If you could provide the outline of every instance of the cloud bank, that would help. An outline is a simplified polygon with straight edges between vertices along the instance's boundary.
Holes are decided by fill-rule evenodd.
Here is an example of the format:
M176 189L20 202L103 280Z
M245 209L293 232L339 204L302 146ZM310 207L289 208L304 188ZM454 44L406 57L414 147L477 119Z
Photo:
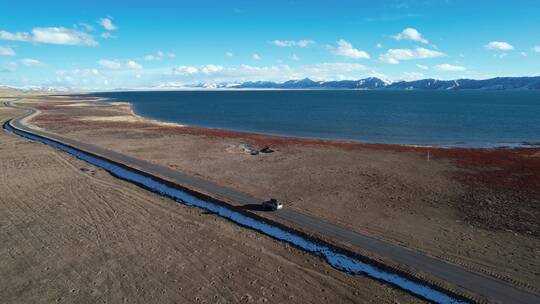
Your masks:
M69 45L74 45L97 46L98 44L91 35L85 32L74 29L70 29L62 27L45 27L43 28L33 28L31 33L25 32L16 32L14 33L2 30L0 32L0 39L5 40L27 42L42 44Z
M391 64L398 64L402 61L421 59L435 58L445 56L443 52L428 49L424 48L417 48L415 49L390 49L385 53L379 56L379 60L386 63Z

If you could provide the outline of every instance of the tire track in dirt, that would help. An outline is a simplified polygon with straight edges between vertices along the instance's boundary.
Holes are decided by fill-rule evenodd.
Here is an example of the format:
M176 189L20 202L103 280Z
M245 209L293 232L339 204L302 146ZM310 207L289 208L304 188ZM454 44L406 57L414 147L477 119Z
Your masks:
M45 194L45 197L37 197L25 195L20 189L19 184L14 181L3 173L0 184L6 186L10 195L8 199L11 203L9 207L4 199L2 201L4 207L9 214L10 225L2 227L2 232L7 231L13 228L19 233L15 237L11 236L12 242L27 242L31 247L33 252L44 257L53 257L58 255L58 252L54 250L62 247L67 241L60 235L51 233L50 223L40 215L48 210L50 213L51 205L56 201L49 202L52 195L46 195L50 193L57 193L57 191L52 189L55 185L46 183L44 187L38 187L40 193ZM25 170L24 178L31 184L38 185L50 180L54 177L56 167L52 166L49 170L42 171L40 176L33 175L34 170ZM28 262L31 257L24 251L22 260L26 262L31 272L36 272L34 269L40 265L34 265ZM24 230L17 228L31 222L35 225L29 226ZM36 161L36 158L30 157L24 155L21 157L26 157L26 161ZM47 202L42 207L36 208L41 202ZM45 243L43 239L52 239L52 242ZM12 212L13 208L19 210L19 212ZM30 167L35 167L35 165L26 163ZM19 214L27 214L20 218ZM62 277L62 272L57 275ZM40 229L34 230L36 226ZM2 170L2 172L7 172L7 170ZM17 141L12 142L17 143Z
M92 197L96 197L102 203L113 209L101 196L97 190L89 183L85 183L85 189L80 189L74 190L72 182L71 185L70 191L73 196L78 198L75 200L83 202L82 205L86 208L86 213L92 217L92 223L113 223L116 221L104 221L94 214L98 208L89 209L88 206L99 207L99 204L96 205L92 202L84 203L79 194L80 192L93 193ZM76 161L78 165L87 166L84 164L79 164L80 161L74 159L68 160L71 156L64 155L60 152L56 152L55 155L69 168L78 174L94 181L107 187L114 186L114 190L123 194L127 190L130 194L134 194L135 191L128 190L124 187L120 188L112 183L105 182L93 176L82 172L77 166L72 163ZM218 288L217 285L213 284L211 278L203 275L208 286L212 286L215 291L222 296L223 299L228 299L238 300L235 296L232 289L229 288L225 291L229 293L226 297L222 288ZM183 250L190 259L190 263L200 269L204 269L205 263L190 251L187 246L183 246ZM119 231L119 226L114 227L113 229L101 227L101 224L94 225L99 240L103 238L100 234L100 231ZM171 248L178 249L178 246L173 246L166 238L159 243L162 245L166 244ZM103 244L99 243L101 250L105 252ZM142 266L141 268L148 267L151 262ZM121 201L125 204L129 204L126 199ZM137 248L136 244L132 241L133 248ZM136 195L137 198L141 198L141 195ZM98 171L102 171L101 169L97 169ZM109 174L107 173L103 172L103 174ZM174 237L172 234L170 237Z
M81 172L81 171L73 162L77 161L79 166L83 167L87 167L86 163L80 164L80 161L73 159L68 159L72 157L60 152L53 153L69 168L80 175L93 180L95 182L108 187L114 186L113 190L124 194L128 191L131 195L137 192L126 189L126 187L119 188L117 184L109 183L104 181L89 174ZM205 277L207 284L213 287L216 292L221 295L223 299L230 298L232 297L235 301L233 290L228 288L227 292L229 293L228 297L223 295L223 291L214 284L211 284L212 282L211 278ZM186 252L195 259L195 261L191 260L191 264L196 264L198 268L203 269L205 263L201 260L197 258L197 255L191 255L185 245L184 247L184 252ZM114 210L106 200L102 198L98 191L91 186L89 186L87 190L92 192L95 197L99 198L100 202L107 205L112 210ZM171 248L178 249L177 245L172 247L172 243L167 241L165 237L165 241L160 242L166 244ZM72 194L75 196L82 191L74 191L71 189ZM112 231L119 231L120 226L116 226ZM135 195L139 198L143 197L140 195ZM126 205L127 200L122 200ZM94 217L94 220L98 221L98 218ZM89 182L84 185L91 185ZM105 175L109 173L101 172ZM133 242L132 243L136 249L137 248ZM92 211L86 209L89 213ZM102 171L101 169L97 169L98 171ZM109 222L114 223L114 220ZM100 229L97 226L96 229ZM107 228L102 230L108 230ZM175 237L171 235L170 237Z

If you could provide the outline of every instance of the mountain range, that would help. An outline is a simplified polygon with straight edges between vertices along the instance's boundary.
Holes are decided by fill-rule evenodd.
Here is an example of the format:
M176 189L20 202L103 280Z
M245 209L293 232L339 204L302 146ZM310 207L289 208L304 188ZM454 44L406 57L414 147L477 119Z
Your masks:
M540 76L536 77L501 77L482 80L466 79L448 80L426 79L410 81L405 81L389 82L373 77L357 80L325 81L314 81L308 78L297 80L292 80L280 83L267 81L244 82L239 84L223 84L205 83L192 86L193 87L216 88L257 89L349 89L372 90L540 90Z
M291 80L283 82L259 81L253 81L238 83L200 83L191 85L187 85L179 83L168 83L157 86L133 89L125 88L117 88L112 91L153 90L171 90L196 89L204 88L205 89L300 89L355 90L516 90L540 90L540 76L534 77L500 77L482 80L468 79L445 80L427 79L408 81L398 81L392 82L373 77L357 80L325 81L314 81L308 78L297 80ZM90 89L79 89L60 87L35 86L17 87L6 86L0 85L0 88L9 88L36 91L64 92L73 91L93 91Z

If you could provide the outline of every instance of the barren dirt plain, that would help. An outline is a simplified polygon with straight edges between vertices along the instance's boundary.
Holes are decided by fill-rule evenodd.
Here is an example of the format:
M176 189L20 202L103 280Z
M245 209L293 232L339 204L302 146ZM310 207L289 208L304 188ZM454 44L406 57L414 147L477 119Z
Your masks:
M0 248L0 298L2 303L280 303L420 303L423 302L401 291L365 277L352 276L333 269L320 259L287 245L231 223L217 216L184 206L117 179L105 172L61 152L2 131L0 135ZM1 105L0 110L0 122L12 117L18 111Z

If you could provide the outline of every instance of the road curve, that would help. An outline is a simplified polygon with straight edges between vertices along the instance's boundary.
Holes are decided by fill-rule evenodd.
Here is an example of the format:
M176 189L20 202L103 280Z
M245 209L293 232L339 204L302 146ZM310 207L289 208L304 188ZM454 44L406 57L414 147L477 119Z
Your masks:
M478 296L472 300L495 303L508 303L525 304L540 303L540 296L519 288L510 285L500 280L476 273L403 247L373 238L288 208L285 208L271 214L286 223L290 223L294 227L299 227L304 231L314 233L328 239L348 244L363 251L367 251L404 266L413 272L421 272L451 284ZM162 178L175 184L219 198L224 199L236 207L249 206L259 204L261 200L231 189L217 185L211 182L175 171L163 166L154 164L95 146L70 139L42 130L34 129L25 123L30 117L38 114L37 109L14 106L10 103L6 103L7 106L22 108L28 110L8 122L13 128L36 135L51 139L78 149L84 152L88 152L116 162Z

